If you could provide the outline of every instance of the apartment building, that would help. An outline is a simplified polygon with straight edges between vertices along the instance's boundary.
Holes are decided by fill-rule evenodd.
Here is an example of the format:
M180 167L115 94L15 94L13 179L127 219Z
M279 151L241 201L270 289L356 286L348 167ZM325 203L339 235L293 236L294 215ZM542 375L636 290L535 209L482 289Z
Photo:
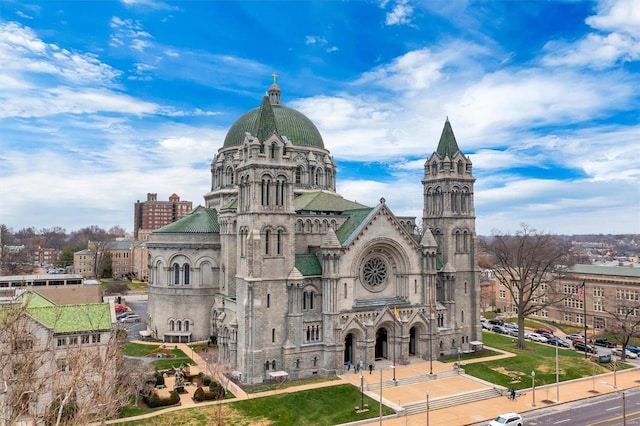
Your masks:
M192 201L181 201L179 196L174 193L170 196L168 201L158 201L157 197L157 193L147 193L147 201L141 202L139 199L134 206L134 239L139 240L141 230L152 231L168 224L172 223L181 218L192 209ZM148 232L141 235L148 236Z

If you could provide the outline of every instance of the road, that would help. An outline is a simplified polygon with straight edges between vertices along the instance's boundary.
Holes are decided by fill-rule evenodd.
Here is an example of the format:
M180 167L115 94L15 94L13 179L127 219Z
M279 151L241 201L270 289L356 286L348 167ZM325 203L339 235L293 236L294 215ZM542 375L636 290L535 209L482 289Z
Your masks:
M555 425L618 426L625 424L626 419L626 426L640 425L640 387L635 387L624 392L624 412L622 393L608 394L570 403L555 407L537 410L527 413L523 416L526 425L550 426Z
M142 295L128 295L124 297L126 300L126 305L141 318L141 321L137 323L119 323L118 326L127 331L127 341L138 340L141 338L139 332L147 329L147 294ZM112 296L104 298L105 302L111 298L114 299L116 298Z

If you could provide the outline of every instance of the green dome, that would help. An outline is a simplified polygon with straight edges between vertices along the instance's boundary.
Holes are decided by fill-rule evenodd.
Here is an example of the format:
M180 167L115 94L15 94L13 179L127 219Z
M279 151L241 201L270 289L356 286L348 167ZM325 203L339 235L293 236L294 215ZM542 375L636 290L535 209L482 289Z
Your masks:
M273 104L272 107L275 117L275 124L279 134L286 137L295 145L299 145L312 146L324 149L324 144L320 133L312 121L303 114L293 109L277 104ZM224 148L236 146L240 145L244 139L245 132L253 133L260 111L262 107L258 107L246 113L237 120L230 128L224 140Z

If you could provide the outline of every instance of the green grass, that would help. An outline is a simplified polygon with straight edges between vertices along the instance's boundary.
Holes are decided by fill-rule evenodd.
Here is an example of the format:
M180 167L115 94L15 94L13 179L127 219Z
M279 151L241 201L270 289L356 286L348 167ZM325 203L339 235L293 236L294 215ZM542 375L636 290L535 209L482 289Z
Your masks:
M341 380L336 376L319 376L317 377L312 377L312 378L290 381L280 384L267 384L259 385L248 387L244 389L247 394L251 394L274 390L275 389L283 389L291 387L324 382L330 381Z
M159 359L156 361L151 362L151 364L155 369L159 370L163 370L172 368L177 368L185 364L193 365L195 364L191 358L185 357L183 358L179 358Z
M140 357L150 356L152 351L160 347L161 346L156 344L152 345L132 343L125 343L123 350L123 354L127 356Z
M498 385L520 389L532 387L531 371L535 371L535 377L536 385L541 385L555 383L555 346L527 342L526 349L516 349L515 338L487 332L483 332L484 345L514 353L518 356L499 360L476 363L468 363L464 368L466 373ZM586 377L611 371L608 365L598 364L584 359L584 354L567 349L558 348L558 361L560 372L560 381L572 380L577 378ZM629 364L619 364L618 369L630 368Z
M346 384L291 393L284 393L266 397L230 402L227 406L242 415L242 419L236 419L238 423L229 419L225 419L225 424L253 424L265 418L277 425L286 426L292 425L301 426L319 426L340 424L370 418L376 418L379 414L379 406L377 401L364 395L364 403L369 405L369 411L362 413L356 413L354 408L361 405L361 391L352 385ZM203 414L205 407L181 411L179 415L181 424L200 425L207 425L211 419ZM171 418L177 415L173 413L153 418L159 424L170 424ZM383 405L383 416L395 413L389 408ZM141 425L145 422L129 422L125 425Z

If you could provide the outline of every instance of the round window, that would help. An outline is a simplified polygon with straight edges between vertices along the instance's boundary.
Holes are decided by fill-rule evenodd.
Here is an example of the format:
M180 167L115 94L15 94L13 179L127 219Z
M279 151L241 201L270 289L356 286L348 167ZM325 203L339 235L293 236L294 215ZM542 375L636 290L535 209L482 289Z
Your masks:
M362 276L364 283L372 287L376 287L380 286L385 283L387 276L387 266L383 259L377 256L368 259L364 264L362 270Z

